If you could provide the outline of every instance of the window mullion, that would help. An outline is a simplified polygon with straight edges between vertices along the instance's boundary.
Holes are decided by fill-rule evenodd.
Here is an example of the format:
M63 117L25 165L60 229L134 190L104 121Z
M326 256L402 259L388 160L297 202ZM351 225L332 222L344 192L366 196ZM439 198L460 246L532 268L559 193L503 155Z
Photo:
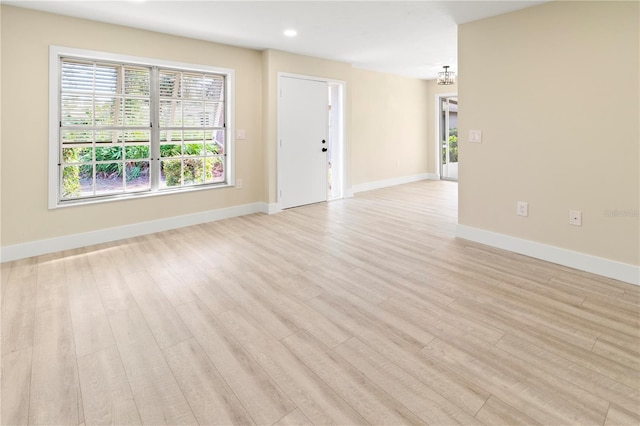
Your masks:
M160 156L160 141L159 98L159 74L158 67L152 67L150 74L150 113L151 123L150 152L150 179L151 191L155 192L159 189L160 179L160 169L161 165Z

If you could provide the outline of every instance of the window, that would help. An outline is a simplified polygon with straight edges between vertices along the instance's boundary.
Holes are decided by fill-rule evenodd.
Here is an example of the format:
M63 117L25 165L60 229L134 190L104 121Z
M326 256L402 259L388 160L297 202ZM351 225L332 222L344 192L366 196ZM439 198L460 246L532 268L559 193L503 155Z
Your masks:
M164 62L56 47L51 48L51 162L49 203L51 208L65 205L232 185L230 134L230 106L233 71L202 66Z

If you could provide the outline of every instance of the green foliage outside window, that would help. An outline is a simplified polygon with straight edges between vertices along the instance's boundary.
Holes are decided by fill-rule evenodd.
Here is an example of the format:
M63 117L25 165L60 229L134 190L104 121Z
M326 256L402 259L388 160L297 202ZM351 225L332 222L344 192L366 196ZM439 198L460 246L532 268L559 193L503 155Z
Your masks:
M63 198L74 198L80 196L81 191L80 180L80 166L68 166L63 168ZM78 162L78 151L74 149L75 150L63 150L63 159L65 163L71 163Z
M449 131L449 162L452 163L458 162L458 128L450 128ZM442 159L443 163L446 162L446 147L443 146L442 153Z

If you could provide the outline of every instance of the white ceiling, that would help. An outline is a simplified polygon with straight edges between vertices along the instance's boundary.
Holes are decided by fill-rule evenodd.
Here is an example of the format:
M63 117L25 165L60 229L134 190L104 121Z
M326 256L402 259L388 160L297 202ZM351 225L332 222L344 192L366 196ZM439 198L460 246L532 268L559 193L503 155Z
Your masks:
M269 48L295 53L346 62L361 68L426 79L434 79L444 64L457 71L457 25L539 4L545 1L262 1L162 1L158 0L136 1L55 1L3 0L7 4L215 42L261 50ZM285 37L282 32L288 28L295 28L299 35L294 38Z

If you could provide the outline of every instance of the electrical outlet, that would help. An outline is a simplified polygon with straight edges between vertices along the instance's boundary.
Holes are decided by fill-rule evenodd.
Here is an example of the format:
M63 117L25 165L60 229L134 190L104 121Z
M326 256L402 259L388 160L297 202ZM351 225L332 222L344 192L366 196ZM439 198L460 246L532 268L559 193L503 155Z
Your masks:
M238 190L243 188L243 180L240 178L238 178L237 177L235 186Z
M577 226L581 226L581 222L582 218L581 215L581 211L575 210L570 210L569 213L569 224Z
M528 203L523 201L518 201L517 204L517 215L520 216L527 217L528 215Z
M482 143L482 131L480 130L469 130L468 137L468 142L473 143Z

